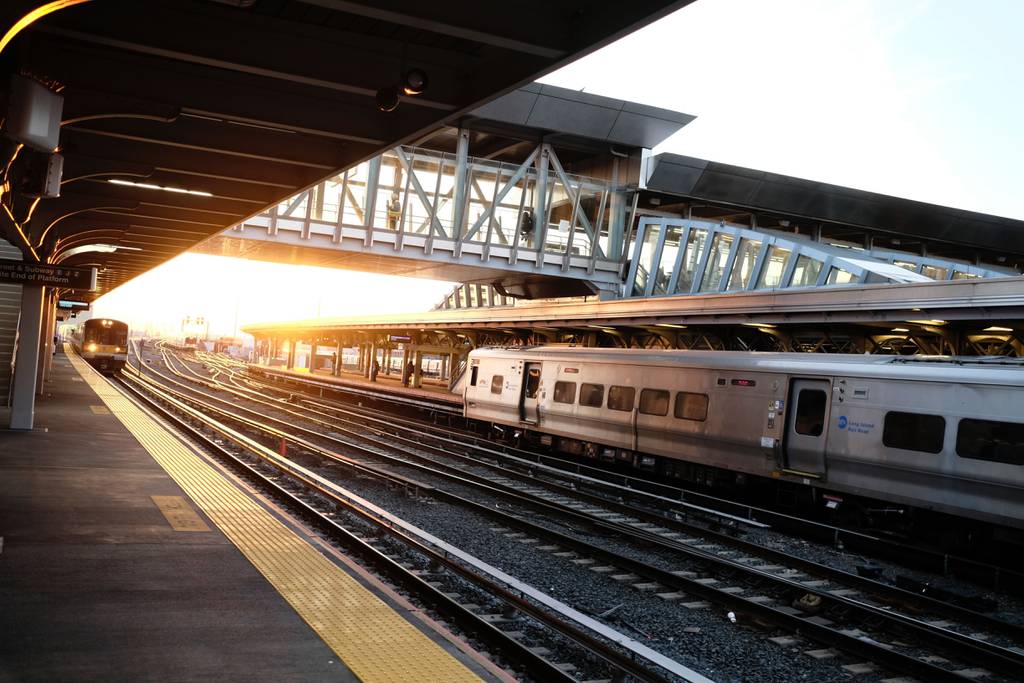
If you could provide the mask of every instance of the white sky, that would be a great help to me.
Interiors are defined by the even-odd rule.
[[[1023,220],[1024,94],[1024,2],[1017,0],[700,0],[694,4],[545,78],[543,82],[694,114],[699,118],[656,149]],[[426,310],[451,289],[447,283],[185,255],[101,298],[94,307],[99,314],[127,319],[136,328],[155,326],[172,333],[185,315],[207,315],[214,334],[232,334],[236,317],[240,323],[317,317],[328,316]]]

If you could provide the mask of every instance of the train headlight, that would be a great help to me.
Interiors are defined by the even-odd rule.
[[[97,350],[97,346],[95,343],[91,343],[86,346],[86,350],[90,352],[94,352]]]

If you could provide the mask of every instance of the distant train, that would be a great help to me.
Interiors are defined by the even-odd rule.
[[[912,518],[915,510],[929,510],[1024,529],[1024,363],[1023,359],[668,351],[541,347],[517,349],[480,348],[471,352],[464,397],[466,416],[514,427],[521,437],[563,453],[620,461],[668,476],[710,485],[786,482],[806,500],[827,508],[843,507],[882,516]]]
[[[99,371],[110,374],[119,372],[126,364],[129,329],[127,323],[105,318],[95,318],[82,322],[73,329],[71,336],[71,343],[79,355]]]

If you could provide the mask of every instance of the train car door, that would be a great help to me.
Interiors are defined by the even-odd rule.
[[[524,373],[519,402],[520,421],[536,425],[539,421],[538,396],[541,382],[541,372],[542,364],[538,362],[525,362],[524,367]]]
[[[786,460],[786,468],[808,474],[819,475],[825,473],[826,426],[831,385],[829,381],[813,379],[797,379],[792,381],[789,403],[790,409],[787,424],[785,448]]]

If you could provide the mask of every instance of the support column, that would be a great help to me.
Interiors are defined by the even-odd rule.
[[[318,348],[317,339],[313,339],[310,344],[310,357],[308,365],[308,369],[310,370],[310,374],[314,372],[316,368],[316,357]]]
[[[50,289],[45,299],[43,318],[45,325],[42,337],[42,356],[40,365],[41,369],[40,376],[37,382],[37,394],[42,395],[45,389],[45,385],[49,380],[51,373],[53,355],[57,347],[53,340],[56,324],[56,308],[57,302],[54,290]]]
[[[367,364],[367,368],[365,376],[368,378],[372,378],[372,371],[373,365],[377,358],[377,346],[376,342],[370,343],[369,361]],[[375,381],[375,377],[373,377],[372,381]]]
[[[541,263],[546,238],[547,222],[547,189],[549,169],[549,152],[546,145],[542,145],[541,150],[536,162],[537,168],[537,180],[534,199],[534,228],[533,232],[534,246],[538,251],[538,263]]]
[[[454,183],[454,210],[453,214],[454,222],[453,236],[458,244],[461,244],[462,238],[465,233],[465,217],[468,176],[467,172],[469,141],[470,136],[468,131],[460,129],[458,133],[456,155],[456,163]]]
[[[286,369],[291,370],[294,368],[296,356],[297,341],[293,339],[287,339],[286,342],[288,345]]]
[[[332,375],[336,377],[340,376],[341,371],[341,367],[343,363],[343,355],[344,347],[342,342],[339,338],[336,345],[336,361],[332,369]]]
[[[414,352],[414,370],[411,384],[413,388],[420,388],[422,385],[422,352],[417,348]]]
[[[364,226],[368,228],[372,228],[374,224],[375,207],[377,199],[377,192],[379,181],[381,166],[381,156],[377,155],[371,159],[368,163],[367,194],[365,204]]]
[[[34,408],[42,326],[43,328],[44,288],[36,285],[22,285],[21,310],[18,331],[18,343],[15,360],[15,370],[12,387],[12,402],[9,425],[11,429],[32,430],[34,423]]]

